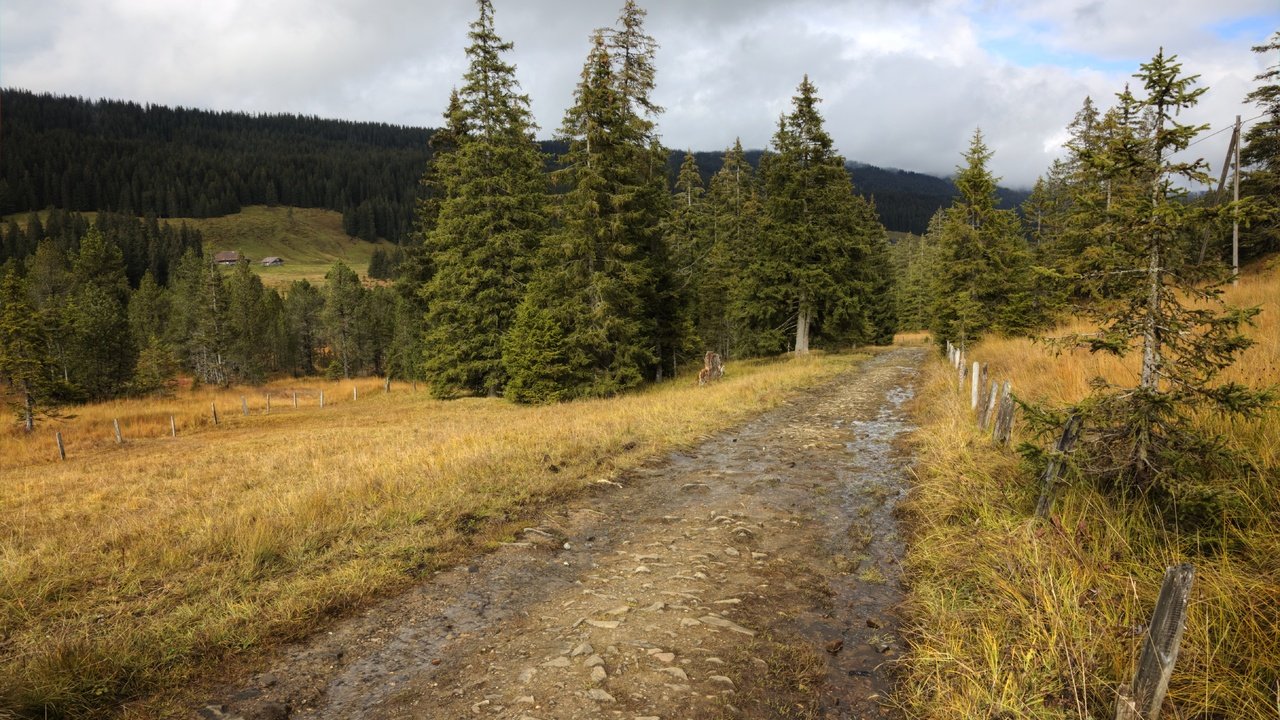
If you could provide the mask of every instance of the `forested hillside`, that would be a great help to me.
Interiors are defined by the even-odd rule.
[[[109,211],[137,216],[210,217],[232,214],[249,205],[316,207],[342,212],[347,233],[368,240],[402,238],[410,229],[417,182],[428,159],[430,130],[287,115],[258,115],[168,107],[113,100],[88,100],[5,88],[2,93],[4,116],[0,131],[0,216],[52,207],[75,211]]]
[[[419,176],[430,158],[429,129],[288,115],[257,115],[38,94],[17,88],[0,91],[5,116],[0,131],[0,215],[50,208],[168,217],[217,217],[251,205],[283,205],[332,209],[342,213],[348,234],[368,240],[380,237],[399,243],[411,229]],[[949,180],[919,173],[848,162],[848,168],[857,192],[874,200],[882,221],[889,230],[923,234],[933,213],[948,204],[956,189]],[[693,153],[704,184],[722,167],[721,151]],[[1001,188],[1002,207],[1016,207],[1027,194]],[[564,142],[547,140],[538,143],[550,158],[565,151]],[[673,180],[684,153],[672,150],[668,162]],[[763,150],[747,150],[746,161],[757,170]]]

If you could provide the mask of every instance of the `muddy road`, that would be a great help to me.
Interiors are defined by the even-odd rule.
[[[878,701],[891,687],[893,661],[900,651],[893,608],[900,598],[898,559],[903,551],[893,510],[906,485],[901,437],[911,428],[904,409],[926,349],[915,347],[883,351],[842,376],[691,450],[657,459],[545,516],[513,543],[337,624],[309,642],[282,649],[270,668],[227,689],[195,713],[206,718],[337,720],[351,718],[492,718],[518,720],[565,718],[892,718],[896,715]]]

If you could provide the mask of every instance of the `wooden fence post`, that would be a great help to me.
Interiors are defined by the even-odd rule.
[[[247,406],[247,400],[245,396],[242,396],[242,414],[246,416],[250,413]]]
[[[176,437],[176,423],[174,415],[170,415],[171,437]]]
[[[219,424],[218,416],[216,408],[216,402],[211,403],[212,415],[212,421],[215,426]]]
[[[1011,394],[1011,385],[1010,381],[1004,381],[1002,389],[999,408],[996,419],[993,435],[994,440],[999,444],[1007,444],[1010,439],[1011,429],[1015,407]]]
[[[980,381],[980,373],[981,367],[979,361],[974,361],[972,365],[971,390],[971,410],[976,411],[979,403]]]
[[[353,397],[353,402],[357,400],[358,398],[357,391],[357,387],[353,385],[352,391]]]
[[[292,394],[293,405],[294,409],[298,409],[298,397],[296,389]]]
[[[391,377],[389,373],[388,373],[384,381],[384,394],[389,394],[391,385]]]
[[[1058,477],[1062,470],[1066,456],[1072,449],[1078,436],[1080,428],[1080,416],[1074,414],[1069,417],[1061,435],[1056,445],[1055,452],[1051,455],[1042,479],[1042,489],[1035,512],[1036,516],[1042,518],[1048,518],[1058,491]]]
[[[320,389],[319,394],[319,407],[324,409],[324,391]]]
[[[55,440],[59,454],[60,460],[65,461],[66,459],[66,453],[61,432],[58,430],[55,434]]]
[[[980,429],[984,432],[988,431],[993,419],[998,392],[999,384],[993,380],[988,383],[987,399],[980,413],[979,424]]]
[[[113,418],[113,426],[116,440],[117,444],[121,445],[123,444],[123,440],[119,424],[118,419]]]
[[[1157,720],[1178,653],[1185,622],[1189,595],[1195,572],[1191,564],[1185,563],[1167,569],[1148,631],[1145,637],[1132,684],[1120,688],[1116,711],[1116,720]]]
[[[266,393],[265,402],[265,414],[269,414],[271,409],[271,397],[269,393]]]

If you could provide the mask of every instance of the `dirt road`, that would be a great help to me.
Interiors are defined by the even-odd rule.
[[[902,456],[896,442],[909,427],[902,404],[910,395],[924,348],[899,348],[879,354],[844,376],[703,445],[653,462],[543,518],[516,542],[338,624],[320,637],[281,652],[270,671],[249,678],[197,712],[204,718],[490,718],[517,720],[564,718],[893,718],[876,700],[891,684],[892,661],[899,649],[892,607],[900,597],[897,563],[902,548],[892,510],[905,487]]]

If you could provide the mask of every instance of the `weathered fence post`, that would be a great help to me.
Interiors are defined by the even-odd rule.
[[[1011,385],[1010,381],[1004,381],[998,411],[992,438],[999,444],[1007,444],[1010,439],[1011,429],[1015,407],[1011,394]]]
[[[265,399],[265,414],[269,414],[271,409],[271,397],[269,393],[267,393]]]
[[[356,401],[358,398],[357,391],[357,387],[353,385],[352,392],[353,397],[353,401]]]
[[[250,414],[247,406],[247,400],[245,396],[242,396],[242,414],[246,416]]]
[[[986,404],[986,408],[983,412],[981,422],[981,429],[984,433],[988,431],[994,422],[995,411],[998,398],[1000,384],[996,381],[992,380],[989,385],[988,400]]]
[[[171,437],[176,437],[176,421],[174,415],[170,415]]]
[[[388,373],[384,381],[384,394],[389,394],[391,386],[391,377],[389,373]]]
[[[66,461],[66,454],[61,431],[55,431],[55,439],[60,459],[60,460]]]
[[[974,361],[972,365],[971,392],[971,410],[977,411],[979,401],[980,383],[980,373],[981,367],[979,361]]]
[[[1042,479],[1042,491],[1037,503],[1035,515],[1041,518],[1048,518],[1058,491],[1058,477],[1065,463],[1066,456],[1072,449],[1078,436],[1080,428],[1080,416],[1074,414],[1069,417],[1061,435],[1056,445],[1055,452],[1051,455]]]
[[[324,391],[320,389],[319,394],[319,407],[324,409]]]
[[[123,440],[119,424],[118,419],[113,418],[113,426],[116,440],[117,444],[121,445],[123,444]]]
[[[296,389],[292,394],[293,405],[294,409],[298,409],[298,397]]]
[[[1115,720],[1157,720],[1177,656],[1185,623],[1188,600],[1195,571],[1190,563],[1167,568],[1148,631],[1142,647],[1132,685],[1120,687]]]
[[[212,419],[214,426],[218,425],[219,421],[216,406],[216,402],[211,403],[212,415]]]

